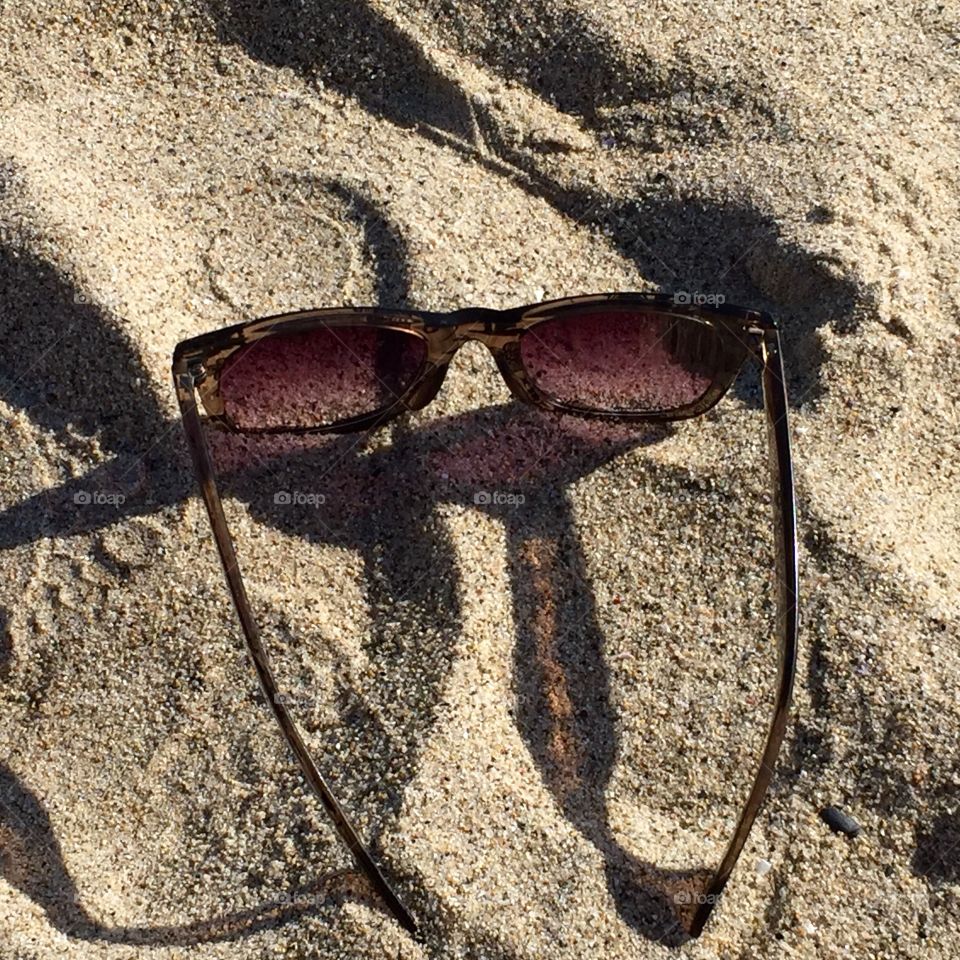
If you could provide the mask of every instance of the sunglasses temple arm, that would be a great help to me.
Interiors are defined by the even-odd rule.
[[[217,487],[215,470],[198,411],[192,374],[188,371],[175,371],[176,388],[184,427],[195,469],[227,581],[243,630],[251,657],[266,699],[308,782],[328,812],[340,837],[352,853],[358,865],[399,923],[412,934],[416,933],[416,924],[412,916],[389,885],[369,852],[363,844],[317,767],[282,700],[248,600]]]
[[[767,425],[769,454],[774,483],[773,498],[774,522],[777,556],[778,602],[778,683],[773,717],[754,782],[729,846],[691,922],[690,934],[696,938],[701,932],[740,855],[768,788],[784,735],[792,694],[797,654],[798,608],[798,570],[795,499],[788,419],[788,409],[779,333],[775,328],[763,331],[761,346],[763,391]]]

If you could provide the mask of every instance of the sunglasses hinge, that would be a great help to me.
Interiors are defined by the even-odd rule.
[[[207,376],[207,371],[201,358],[191,358],[187,363],[187,373],[191,378],[194,386],[199,386]]]

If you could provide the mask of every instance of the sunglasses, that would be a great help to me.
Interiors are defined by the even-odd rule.
[[[795,507],[783,366],[778,327],[766,313],[726,305],[678,304],[667,294],[612,293],[577,297],[503,310],[469,308],[447,313],[351,307],[306,311],[243,323],[181,342],[174,351],[173,373],[187,439],[228,584],[263,692],[302,770],[359,866],[397,920],[413,934],[417,925],[370,854],[320,772],[284,704],[249,602],[221,501],[204,426],[244,434],[346,433],[373,429],[406,412],[421,409],[435,397],[459,348],[471,340],[486,344],[514,397],[548,411],[625,424],[679,420],[702,415],[718,403],[749,359],[760,364],[774,489],[774,520],[778,575],[778,675],[774,711],[753,783],[725,853],[688,924],[689,936],[699,936],[739,857],[769,785],[785,731],[797,656],[798,584]]]

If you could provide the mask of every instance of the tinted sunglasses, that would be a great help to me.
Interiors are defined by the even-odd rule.
[[[778,573],[778,675],[774,711],[753,783],[723,858],[701,896],[689,924],[689,935],[700,934],[738,859],[768,787],[785,730],[796,664],[798,574],[794,492],[780,336],[774,320],[765,313],[726,305],[679,304],[666,294],[615,293],[572,298],[503,310],[469,308],[446,313],[370,308],[336,308],[281,315],[237,325],[181,342],[174,352],[173,372],[188,442],[226,577],[263,692],[303,772],[359,866],[398,921],[413,933],[415,921],[385,878],[321,774],[283,702],[249,603],[221,502],[204,426],[245,434],[342,433],[372,429],[405,412],[424,408],[436,395],[459,347],[474,339],[488,346],[511,392],[518,399],[550,411],[626,424],[687,419],[707,412],[721,399],[749,359],[760,364],[774,489],[774,518]]]

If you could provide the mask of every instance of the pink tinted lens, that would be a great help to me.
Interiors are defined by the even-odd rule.
[[[226,416],[239,429],[277,429],[327,426],[392,407],[413,382],[426,356],[426,342],[416,334],[369,326],[321,326],[304,332],[271,336],[256,340],[229,356],[220,377],[220,391]]]
[[[588,409],[628,412],[670,412],[699,401],[726,366],[723,338],[710,326],[691,319],[659,313],[604,310],[558,317],[533,326],[521,336],[520,351],[525,369],[538,388],[558,402]]]

